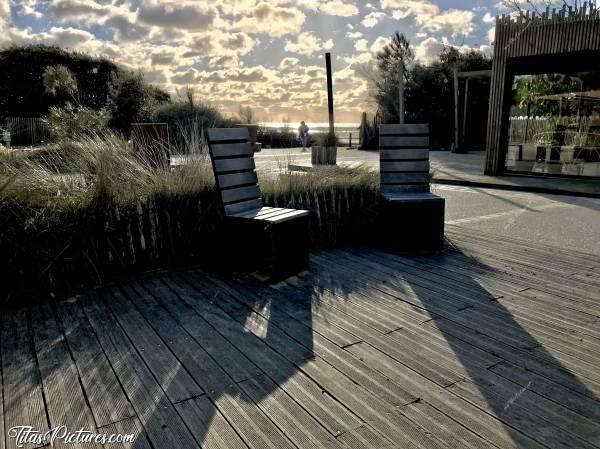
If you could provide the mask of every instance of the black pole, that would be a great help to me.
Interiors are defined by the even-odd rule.
[[[329,52],[325,54],[326,58],[327,82],[328,98],[329,125],[329,132],[334,134],[334,118],[333,95],[332,78],[331,59],[331,55]]]

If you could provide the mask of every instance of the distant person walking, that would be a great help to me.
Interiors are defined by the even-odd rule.
[[[303,150],[301,151],[305,152],[309,142],[309,128],[305,123],[303,120],[298,130],[300,141],[301,139]]]

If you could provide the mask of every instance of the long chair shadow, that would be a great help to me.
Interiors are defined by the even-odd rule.
[[[285,432],[277,428],[262,411],[258,412],[255,408],[281,390],[282,386],[296,375],[303,363],[313,358],[311,314],[312,300],[310,296],[294,304],[279,299],[265,286],[255,283],[256,290],[246,288],[243,282],[238,282],[215,275],[191,272],[162,276],[160,283],[152,280],[130,292],[130,300],[142,313],[167,347],[179,358],[180,370],[188,372],[205,394],[198,398],[191,398],[175,404],[175,408],[198,443],[204,447],[227,441],[227,447],[246,447],[243,438],[260,445],[254,438],[265,438],[264,447],[293,447]],[[151,295],[156,306],[145,310],[139,299],[144,294]],[[175,329],[161,329],[159,319],[176,320]],[[324,434],[319,436],[332,447],[339,447],[334,438]],[[252,430],[252,421],[264,427],[260,436]],[[290,312],[303,317],[301,324],[290,317]],[[190,345],[189,352],[182,357],[182,347]],[[230,429],[226,421],[234,425],[240,436]],[[291,407],[300,410],[300,405],[291,403]],[[196,359],[202,360],[205,366],[199,366]],[[190,335],[195,344],[189,345]]]
[[[311,271],[278,286],[269,286],[252,278],[233,280],[209,274],[192,272],[166,274],[103,291],[103,299],[83,299],[79,319],[86,319],[96,303],[106,317],[78,330],[94,332],[126,396],[141,405],[136,409],[153,447],[195,447],[227,444],[231,448],[246,447],[242,439],[265,438],[264,447],[293,447],[293,443],[316,438],[327,447],[340,447],[340,443],[328,432],[308,436],[286,427],[294,422],[278,421],[279,429],[267,415],[286,409],[310,419],[310,401],[300,404],[279,393],[302,382],[302,367],[314,360],[314,318],[324,303],[335,297],[345,301],[348,317],[366,307],[374,310],[385,301],[403,301],[415,313],[423,316],[414,326],[439,332],[452,350],[463,376],[443,388],[500,419],[506,436],[515,447],[599,448],[600,380],[594,378],[594,367],[581,361],[584,378],[580,379],[544,345],[546,336],[559,345],[562,340],[546,335],[542,342],[529,332],[502,302],[506,300],[482,286],[475,275],[469,275],[468,266],[491,270],[480,262],[471,260],[459,247],[440,256],[406,258],[370,249],[353,248],[343,251],[315,252]],[[333,423],[354,420],[334,399],[319,395],[321,401],[331,400],[331,409],[338,407]],[[135,379],[122,378],[126,365],[152,385],[150,390]],[[152,345],[162,346],[171,356],[157,364]],[[402,351],[402,329],[400,325],[388,335]],[[488,352],[495,360],[487,365],[472,354],[475,350]],[[391,329],[394,325],[384,313],[373,315]],[[261,437],[255,436],[250,419],[264,427]],[[443,271],[462,262],[468,268],[461,271]],[[142,449],[150,447],[142,437],[132,447]],[[583,358],[585,349],[566,348]],[[135,360],[123,359],[129,350],[135,353]],[[136,334],[136,321],[147,333]],[[92,351],[89,367],[96,363],[96,353]],[[180,431],[190,436],[174,436]]]
[[[600,340],[593,337],[586,337],[592,344],[578,346],[575,337],[550,328],[543,329],[534,322],[527,322],[542,341],[524,327],[525,317],[517,317],[502,303],[509,300],[518,303],[519,298],[490,292],[473,275],[469,275],[469,265],[484,270],[494,270],[460,250],[460,246],[455,246],[452,250],[437,256],[402,257],[374,250],[360,251],[348,250],[352,254],[345,269],[360,266],[354,281],[339,282],[334,287],[339,295],[349,295],[358,288],[365,291],[370,289],[390,293],[388,286],[394,285],[396,298],[422,308],[432,318],[419,325],[434,330],[443,336],[463,371],[463,379],[446,385],[446,389],[499,419],[515,447],[588,448],[600,447],[600,377],[593,361],[598,358],[589,347],[600,344]],[[486,364],[472,353],[481,349],[498,359]],[[403,328],[391,334],[401,349]],[[578,364],[578,375],[574,374],[563,360]],[[466,269],[457,272],[452,269],[463,263]],[[426,336],[421,342],[425,347],[429,344]],[[368,264],[372,256],[378,265]],[[435,278],[446,284],[436,284]],[[586,354],[592,361],[585,361]],[[574,353],[574,358],[565,354]]]

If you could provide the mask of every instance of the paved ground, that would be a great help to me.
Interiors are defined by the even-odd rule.
[[[600,255],[600,199],[580,198],[561,195],[548,195],[480,188],[476,188],[442,185],[434,185],[434,192],[447,199],[446,208],[446,219],[449,224],[459,224],[465,228],[495,233],[499,238],[512,237],[566,249],[572,249],[593,254]]]
[[[537,176],[517,176],[513,175],[489,176],[483,175],[485,152],[472,152],[464,154],[454,154],[447,151],[432,151],[430,156],[434,182],[448,184],[470,185],[478,187],[492,187],[496,188],[553,193],[573,192],[580,195],[600,197],[600,180],[565,178],[548,178]],[[256,155],[258,166],[267,171],[276,172],[282,167],[286,167],[290,164],[310,166],[310,152],[302,153],[299,148],[293,149],[266,149]],[[368,152],[339,148],[338,153],[338,164],[343,165],[355,165],[362,164],[378,169],[379,165],[379,152]]]
[[[272,286],[252,277],[237,279],[194,271],[160,274],[90,292],[71,299],[0,314],[0,448],[39,447],[44,443],[20,445],[15,436],[14,426],[31,426],[40,433],[63,424],[71,432],[81,429],[102,434],[131,433],[137,438],[133,444],[56,444],[58,448],[153,449],[500,449],[600,449],[600,329],[600,284],[597,279],[600,258],[570,251],[559,251],[448,226],[449,245],[443,254],[427,257],[403,257],[366,248],[316,251],[311,254],[311,270]]]
[[[435,184],[433,188],[435,192],[447,199],[446,217],[449,224],[459,224],[465,228],[491,232],[499,236],[511,237],[600,255],[600,199],[582,198],[562,195],[540,194],[496,189]],[[447,152],[432,152],[431,157],[434,176],[445,176],[450,173],[456,179],[458,171],[466,178],[471,178],[481,172],[483,163],[483,153],[476,154],[454,154]],[[300,165],[310,165],[310,153],[301,153],[298,149],[286,150],[274,150],[268,149],[256,154],[257,164],[260,170],[275,173],[290,163]],[[365,164],[375,169],[378,168],[378,153],[339,149],[338,159],[341,164]],[[548,183],[557,182],[556,180],[543,180]]]

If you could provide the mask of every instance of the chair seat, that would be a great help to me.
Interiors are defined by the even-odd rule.
[[[407,193],[403,194],[383,194],[384,197],[389,201],[394,203],[411,202],[436,201],[441,201],[444,199],[432,193]]]
[[[251,210],[230,215],[231,217],[253,219],[267,221],[273,223],[278,223],[309,215],[309,211],[303,210],[288,209],[282,208],[263,207],[261,208]]]

